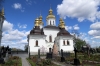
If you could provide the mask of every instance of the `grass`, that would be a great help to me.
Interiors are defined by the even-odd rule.
[[[36,66],[36,64],[34,62],[33,63],[31,59],[27,58],[26,58],[31,65],[32,66]]]
[[[77,57],[80,61],[81,64],[83,64],[83,66],[100,66],[100,63],[96,63],[93,61],[100,62],[100,55],[95,54],[97,55],[95,55],[91,54],[89,58],[89,56],[85,54],[85,55],[82,53],[77,53]],[[66,64],[66,62],[68,63],[69,62],[74,63],[74,59],[75,57],[74,53],[72,54],[70,54],[70,56],[65,58],[66,61],[64,62],[60,62],[61,60],[61,58],[59,57],[57,57],[53,60],[59,63]],[[91,61],[93,62],[88,62]],[[86,61],[87,61],[87,62],[86,63]]]
[[[0,66],[22,66],[22,62],[20,57],[16,56],[12,56],[14,57],[10,57],[7,62],[4,63],[6,64],[0,64]]]
[[[38,64],[36,64],[37,62],[37,58],[38,60],[37,56],[31,56],[30,60],[29,58],[26,58],[31,65],[32,66],[37,66],[35,65],[42,66],[60,66],[58,65],[57,65],[51,62],[53,60],[47,59],[48,60],[44,59],[40,59],[40,62],[39,60]]]

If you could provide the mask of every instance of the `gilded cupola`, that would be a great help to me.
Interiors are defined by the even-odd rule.
[[[2,14],[0,15],[4,17],[4,8],[3,7],[0,14]]]
[[[59,26],[60,30],[57,34],[57,36],[71,36],[69,32],[65,29],[65,24],[62,18],[60,18],[59,22],[60,20],[60,22]]]
[[[49,13],[47,17],[47,19],[50,18],[55,18],[54,14],[53,16],[53,11],[50,7]]]
[[[43,25],[42,19],[43,19],[41,15],[40,14],[39,21],[39,25]]]
[[[61,17],[59,21],[60,21],[59,27],[61,28],[65,28],[65,24],[62,18]]]
[[[35,26],[39,26],[39,20],[38,17],[35,21]]]

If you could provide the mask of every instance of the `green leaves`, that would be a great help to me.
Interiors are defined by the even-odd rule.
[[[78,38],[79,39],[74,39],[75,43],[75,46],[79,52],[81,50],[82,46],[86,45],[86,42]]]

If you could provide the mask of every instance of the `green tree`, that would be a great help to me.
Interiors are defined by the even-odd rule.
[[[25,45],[24,49],[25,47],[25,51],[28,51],[28,45]]]
[[[86,42],[78,37],[82,36],[81,35],[78,31],[79,30],[74,30],[76,29],[72,30],[72,32],[74,39],[74,47],[76,47],[79,52],[82,48],[82,46],[86,45]]]
[[[82,46],[86,45],[86,42],[79,38],[75,39],[74,38],[75,44],[74,46],[78,49],[76,50],[80,51],[82,48]]]

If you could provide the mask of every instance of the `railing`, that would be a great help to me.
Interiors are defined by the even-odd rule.
[[[12,51],[12,54],[28,54],[28,51]]]

